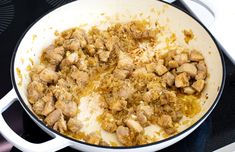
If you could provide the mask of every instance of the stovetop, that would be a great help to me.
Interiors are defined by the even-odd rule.
[[[218,104],[214,110],[204,123],[190,135],[179,142],[161,151],[163,152],[173,152],[177,151],[186,152],[203,152],[212,151],[235,141],[235,67],[225,55],[226,68],[227,74],[225,88],[222,96]],[[0,0],[0,63],[1,67],[0,82],[0,97],[3,97],[12,87],[10,77],[10,66],[11,56],[15,46],[20,37],[29,25],[35,21],[38,18],[50,10],[51,10],[73,0]],[[11,127],[21,136],[31,142],[38,143],[46,141],[52,138],[41,130],[29,117],[18,102],[16,102],[4,113],[4,117]],[[18,152],[18,150],[9,143],[0,135],[0,152]],[[185,7],[178,1],[172,3],[187,11]],[[66,148],[60,151],[74,151],[70,148]]]

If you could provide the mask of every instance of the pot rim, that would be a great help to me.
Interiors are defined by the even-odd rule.
[[[200,21],[195,17],[190,14],[186,11],[170,3],[166,2],[162,0],[157,0],[177,9],[189,16],[203,27],[203,28],[209,35],[212,39],[219,53],[222,65],[222,72],[223,72],[221,85],[219,91],[217,92],[219,92],[214,102],[207,112],[196,122],[192,125],[186,129],[179,133],[168,138],[158,141],[147,144],[127,147],[127,146],[114,147],[108,146],[104,146],[92,144],[82,141],[80,141],[64,135],[60,133],[49,127],[36,116],[29,108],[25,103],[22,98],[17,87],[17,84],[15,79],[14,72],[15,66],[14,68],[15,58],[16,54],[19,46],[22,40],[28,31],[41,19],[45,16],[60,7],[57,7],[48,11],[38,18],[31,24],[30,24],[21,36],[16,45],[11,59],[10,71],[11,79],[12,84],[15,91],[21,104],[23,107],[27,112],[29,114],[41,125],[55,134],[63,137],[74,142],[88,146],[97,147],[95,148],[115,149],[131,149],[142,148],[155,145],[158,145],[176,138],[182,135],[190,130],[199,124],[210,114],[217,104],[222,94],[224,88],[226,76],[226,72],[225,63],[224,59],[223,54],[217,42],[213,36],[207,28],[203,25],[201,21]],[[70,3],[64,4],[66,5],[71,3],[73,2],[68,2]]]

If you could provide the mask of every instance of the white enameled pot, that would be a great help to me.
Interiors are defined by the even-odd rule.
[[[225,78],[225,69],[222,55],[210,33],[201,23],[183,11],[165,2],[154,0],[79,0],[60,7],[47,14],[35,22],[24,34],[16,47],[15,51],[12,58],[11,73],[13,88],[6,96],[1,99],[0,104],[0,131],[3,136],[16,147],[23,151],[55,151],[63,148],[69,146],[79,150],[86,151],[157,151],[173,144],[179,141],[188,135],[193,131],[204,121],[214,108],[220,97],[223,89]],[[194,119],[194,123],[189,127],[176,135],[158,142],[140,146],[126,147],[106,147],[93,145],[72,139],[61,134],[49,128],[33,114],[31,107],[27,99],[27,94],[26,90],[29,79],[29,75],[28,66],[39,62],[39,58],[42,49],[50,45],[55,37],[55,31],[62,31],[69,28],[80,26],[86,29],[92,26],[96,25],[103,29],[112,23],[121,22],[125,22],[138,19],[146,19],[153,23],[157,21],[160,25],[165,26],[175,33],[178,41],[183,43],[184,36],[182,32],[185,29],[191,29],[196,37],[188,44],[188,47],[199,49],[204,56],[208,67],[209,75],[206,87],[200,100],[204,102],[201,112]],[[29,142],[19,136],[8,126],[3,117],[2,114],[15,100],[19,100],[22,106],[35,123],[46,132],[54,138],[49,141],[37,144]]]

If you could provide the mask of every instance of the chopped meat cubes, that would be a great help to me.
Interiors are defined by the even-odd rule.
[[[177,65],[181,65],[188,62],[189,60],[188,59],[188,55],[184,53],[180,54],[179,54],[175,56],[174,55],[174,60],[179,64]]]
[[[192,86],[196,91],[201,92],[203,89],[205,85],[205,81],[203,80],[198,80],[192,84]]]
[[[127,101],[122,99],[118,100],[115,100],[115,101],[111,103],[110,108],[111,110],[115,112],[123,110],[126,106],[127,105]]]
[[[58,78],[58,76],[56,72],[48,68],[44,69],[39,75],[39,78],[44,82],[48,83],[57,82]]]
[[[172,60],[168,62],[168,66],[171,68],[177,68],[179,65],[177,61],[173,60]]]
[[[75,117],[69,119],[67,124],[68,128],[71,132],[76,133],[79,131],[80,131],[80,130],[82,127],[83,126],[81,122]]]
[[[186,75],[188,74],[184,72],[180,74],[175,77],[175,86],[178,88],[186,87],[189,86],[189,79],[190,79],[188,75]]]
[[[61,110],[64,115],[69,117],[73,117],[76,116],[78,110],[77,105],[75,102],[71,101],[57,101],[55,105],[56,108]]]
[[[198,71],[197,75],[195,77],[196,80],[203,80],[207,77],[207,73],[203,71]]]
[[[178,73],[184,72],[188,73],[190,76],[195,77],[197,73],[197,69],[195,65],[193,64],[187,63],[182,64],[179,68],[178,66],[177,70]]]
[[[125,145],[129,144],[127,143],[131,141],[129,139],[130,133],[130,132],[129,128],[123,126],[119,126],[116,131],[116,134],[119,141],[120,142]]]
[[[89,76],[87,72],[80,71],[78,70],[74,70],[76,71],[72,71],[71,76],[76,82],[78,84],[80,84],[85,85],[89,79]]]
[[[39,115],[43,115],[43,113],[42,113],[44,109],[45,103],[43,100],[40,100],[36,101],[33,105],[33,107],[32,107],[35,113]]]
[[[157,65],[155,69],[156,73],[160,76],[166,73],[168,70],[164,65]]]
[[[45,88],[43,84],[36,81],[32,81],[34,82],[29,83],[27,90],[29,102],[33,104],[34,103],[44,95],[44,92]]]
[[[165,128],[169,128],[173,127],[173,125],[172,118],[168,115],[163,115],[159,117],[158,122],[159,125]]]
[[[162,77],[162,79],[166,82],[168,86],[173,86],[173,85],[175,81],[175,76],[170,72],[165,73]]]
[[[100,61],[105,62],[107,62],[110,55],[110,52],[108,51],[100,50],[96,53],[98,53]]]
[[[69,66],[77,62],[78,60],[78,54],[74,52],[75,53],[72,53],[65,58],[60,65],[60,67],[64,68],[62,67],[66,66]]]
[[[65,53],[65,51],[63,47],[56,47],[55,49],[53,45],[52,45],[50,46],[46,49],[45,49],[43,53],[42,58],[49,62],[51,64],[58,65],[62,60]]]
[[[143,131],[143,127],[139,124],[139,122],[132,119],[127,119],[125,123],[126,123],[126,124],[129,128],[134,130],[134,131],[139,133]]]
[[[53,128],[54,129],[62,133],[65,133],[63,132],[67,131],[67,126],[66,122],[62,116],[54,125]]]
[[[52,126],[61,118],[62,114],[60,110],[58,109],[55,110],[48,115],[45,119],[44,121],[50,126]]]
[[[191,87],[185,87],[184,89],[183,87],[183,92],[187,94],[191,95],[195,93],[195,90]]]
[[[124,70],[118,69],[116,68],[113,72],[114,76],[119,79],[124,79],[128,76],[129,72],[128,70]]]
[[[134,65],[133,63],[133,59],[126,54],[124,52],[120,51],[119,56],[118,65],[117,66],[119,69],[132,70]]]
[[[195,50],[192,50],[190,53],[189,59],[192,61],[199,61],[204,59],[204,58],[200,52]]]
[[[66,50],[75,51],[79,50],[81,47],[80,41],[76,39],[68,39],[70,40],[65,40],[63,46]]]
[[[76,39],[79,43],[82,49],[83,48],[87,45],[87,36],[84,30],[80,29],[76,29],[73,33],[71,37],[72,38]]]

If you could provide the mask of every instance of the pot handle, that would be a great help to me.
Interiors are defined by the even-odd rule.
[[[231,22],[232,19],[235,11],[233,11],[234,9],[232,3],[222,1],[202,0],[181,0],[185,5],[189,7],[192,11],[202,22],[209,30],[222,46],[224,51],[234,64],[235,64],[235,47],[232,36],[235,35],[235,29],[234,31],[235,23],[235,22]],[[205,15],[199,15],[200,13],[198,9],[193,9],[192,2],[194,2],[204,7],[205,8],[213,15],[214,19],[213,23],[209,25],[210,24],[206,24],[207,19]]]
[[[15,133],[8,125],[4,119],[2,113],[17,100],[17,96],[14,89],[13,89],[5,95],[0,101],[0,133],[11,143],[16,147],[21,150],[23,151],[38,152],[54,151],[59,150],[70,145],[69,141],[68,140],[56,135],[54,138],[48,141],[42,143],[36,144],[38,143],[32,143],[28,141],[27,141]]]

